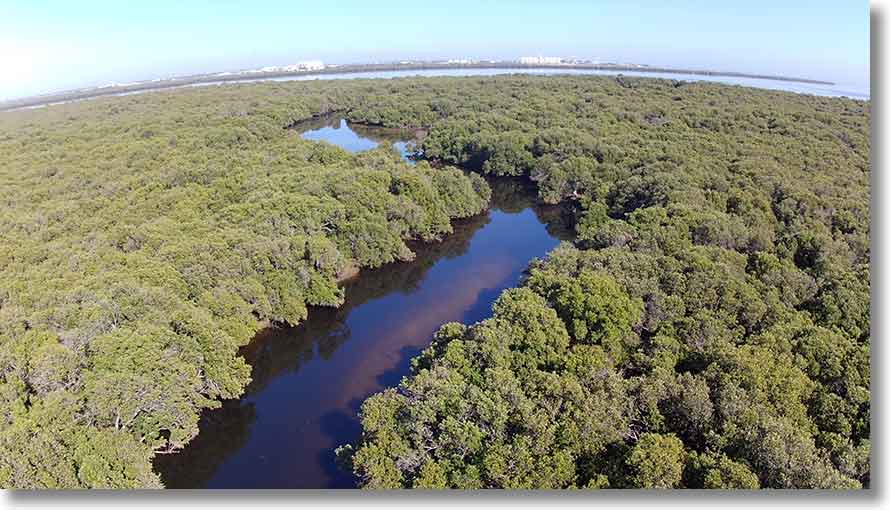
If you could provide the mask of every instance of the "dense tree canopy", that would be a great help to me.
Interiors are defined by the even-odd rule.
[[[500,76],[496,77],[262,83],[190,89],[101,99],[0,116],[0,487],[153,487],[161,484],[149,467],[152,454],[178,448],[195,436],[200,411],[242,394],[250,369],[237,352],[265,321],[298,324],[310,305],[340,305],[344,295],[337,282],[355,270],[413,257],[406,239],[434,241],[451,232],[450,219],[473,215],[485,207],[490,191],[482,178],[453,169],[450,164],[483,174],[524,176],[535,183],[542,202],[572,204],[577,237],[532,266],[522,287],[502,294],[490,319],[474,325],[445,324],[401,385],[369,398],[362,407],[363,437],[339,451],[366,487],[701,487],[705,488],[850,487],[868,486],[870,473],[869,103],[711,84],[633,78]],[[304,141],[284,127],[336,110],[357,124],[423,129],[422,162],[410,167],[387,147],[355,155],[328,144]]]
[[[434,241],[451,232],[450,219],[475,215],[486,206],[490,191],[482,178],[422,163],[411,167],[386,147],[358,156],[327,144],[304,141],[285,128],[295,120],[326,111],[324,88],[292,90],[285,101],[268,89],[235,87],[215,90],[150,94],[136,98],[113,98],[0,116],[0,429],[0,487],[150,487],[160,485],[149,464],[153,452],[174,450],[196,435],[201,409],[217,407],[221,399],[239,397],[249,380],[250,369],[237,352],[265,322],[296,324],[305,319],[308,305],[338,306],[344,298],[337,281],[358,269],[414,257],[406,240]]]
[[[523,288],[505,293],[495,306],[493,318],[475,325],[446,324],[400,386],[369,398],[362,408],[364,433],[360,443],[339,450],[366,487],[553,487],[845,488],[869,485],[870,420],[869,373],[869,103],[715,85],[626,78],[511,78],[426,81],[415,90],[396,92],[399,103],[370,103],[349,113],[356,120],[429,129],[421,148],[425,157],[496,175],[525,175],[537,184],[542,201],[575,203],[577,238],[533,265]]]

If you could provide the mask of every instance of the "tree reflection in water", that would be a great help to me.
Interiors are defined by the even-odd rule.
[[[564,208],[537,205],[526,183],[506,178],[492,181],[492,210],[454,224],[454,233],[437,243],[417,243],[411,246],[417,257],[413,261],[394,263],[361,273],[345,283],[346,299],[341,308],[313,307],[307,320],[296,328],[264,328],[241,352],[252,367],[252,381],[243,397],[204,413],[197,438],[177,454],[157,455],[154,465],[168,488],[195,488],[211,486],[282,487],[351,487],[351,474],[336,470],[331,446],[354,439],[361,431],[355,414],[363,398],[384,387],[394,385],[409,371],[410,361],[428,342],[433,330],[447,320],[478,320],[488,315],[490,305],[503,288],[514,285],[527,262],[489,248],[488,243],[499,243],[504,236],[520,246],[539,244],[529,257],[542,256],[560,240],[571,239],[571,229]],[[313,387],[280,389],[284,378],[298,374],[306,364],[333,359],[347,345],[355,363],[295,382]],[[303,420],[311,425],[294,424],[287,437],[251,438],[251,434],[263,434],[255,427],[260,412],[268,420],[277,420],[273,430],[279,430],[287,419]],[[546,232],[517,231],[515,224],[500,228],[491,221],[506,221],[528,210],[534,213],[524,220],[546,228]],[[384,307],[386,299],[397,300],[386,309],[387,317],[369,321],[352,316],[368,302]],[[315,448],[317,458],[295,458],[282,465],[279,459],[266,459],[271,447],[267,441],[278,441],[282,450],[292,450],[294,456],[305,456]],[[463,266],[433,282],[427,281],[430,270],[444,261],[457,259]],[[236,463],[247,467],[220,470],[237,453],[242,458]],[[398,303],[398,299],[425,300],[413,307]],[[297,407],[319,407],[317,416]],[[251,439],[265,443],[252,448],[247,446]],[[395,307],[405,308],[402,316],[391,310]],[[292,468],[300,472],[281,472]]]

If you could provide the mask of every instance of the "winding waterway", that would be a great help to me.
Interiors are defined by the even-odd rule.
[[[412,245],[417,256],[412,262],[391,264],[363,272],[345,284],[346,302],[339,308],[312,308],[308,320],[296,328],[263,330],[242,352],[253,368],[251,383],[242,399],[225,402],[221,408],[204,414],[199,434],[181,453],[157,456],[155,466],[168,488],[354,488],[353,476],[335,465],[334,448],[359,438],[361,429],[357,416],[361,402],[369,395],[395,385],[409,372],[410,360],[426,347],[437,328],[448,321],[475,322],[488,317],[492,303],[504,289],[517,286],[529,261],[542,256],[571,235],[561,207],[537,205],[529,188],[520,181],[506,179],[492,182],[493,197],[489,211],[454,224],[454,233],[438,243]],[[302,137],[338,144],[350,150],[366,150],[380,143],[407,143],[384,134],[371,138],[373,131],[355,129],[342,119],[328,118],[303,126]]]

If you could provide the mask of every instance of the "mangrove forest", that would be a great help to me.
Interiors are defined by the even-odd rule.
[[[380,268],[433,260],[428,247],[447,244],[455,231],[475,230],[490,207],[509,211],[498,191],[505,182],[532,190],[535,212],[566,231],[529,240],[550,250],[534,257],[481,314],[435,325],[435,334],[416,333],[407,372],[356,404],[359,431],[327,453],[348,480],[368,489],[413,488],[868,488],[870,483],[870,102],[708,83],[620,76],[532,76],[518,75],[265,82],[176,89],[0,113],[0,488],[162,488],[157,467],[199,442],[207,416],[239,399],[252,385],[251,348],[258,333],[297,327],[324,311],[358,306],[349,293],[367,273],[381,289]],[[410,162],[388,142],[357,152],[300,136],[300,126],[331,118],[361,129],[411,133]],[[361,359],[324,377],[342,381],[361,368]],[[423,307],[437,307],[449,294],[428,293]],[[411,278],[395,287],[411,299]],[[391,335],[411,335],[394,322]]]

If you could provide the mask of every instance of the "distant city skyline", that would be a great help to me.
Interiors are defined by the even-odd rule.
[[[194,1],[179,5],[168,0],[132,5],[104,1],[24,3],[0,6],[0,100],[70,89],[195,74],[288,65],[305,60],[341,64],[402,60],[515,60],[525,56],[556,56],[625,63],[803,77],[869,88],[869,3],[789,0],[780,5],[764,0],[736,4],[683,0],[667,5],[655,2],[565,1],[536,4],[506,1],[486,3],[453,0],[447,4],[421,5],[403,1],[374,4],[352,0],[320,5],[315,2],[253,2],[248,9],[239,3]]]

